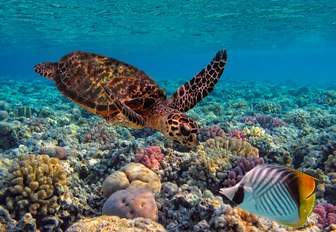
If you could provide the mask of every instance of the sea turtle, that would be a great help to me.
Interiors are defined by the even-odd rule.
[[[109,122],[126,126],[132,128],[139,128],[150,127],[160,131],[168,138],[185,146],[194,146],[198,144],[198,132],[199,126],[192,118],[183,113],[192,108],[212,91],[223,72],[227,58],[227,51],[224,49],[218,52],[211,62],[188,82],[178,88],[176,92],[167,100],[165,93],[155,81],[144,72],[128,64],[118,60],[100,55],[81,51],[76,51],[64,56],[58,63],[46,62],[35,65],[34,71],[40,75],[48,78],[54,81],[59,91],[65,96],[80,106],[92,113],[104,118]]]

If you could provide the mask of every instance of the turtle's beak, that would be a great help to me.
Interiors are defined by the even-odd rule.
[[[41,63],[34,66],[34,70],[36,73],[49,79],[53,79],[55,74],[56,67],[56,63],[48,62],[43,62],[45,63]]]

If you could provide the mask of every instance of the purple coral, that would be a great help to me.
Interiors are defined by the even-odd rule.
[[[233,170],[228,172],[229,173],[224,174],[224,178],[223,185],[224,188],[233,186],[237,184],[244,176],[248,171],[252,170],[255,166],[264,164],[264,162],[263,158],[254,156],[247,156],[242,158],[238,161],[236,166]]]
[[[318,227],[322,229],[323,229],[331,224],[336,224],[336,206],[333,205],[329,203],[325,203],[321,204],[317,204],[315,207],[314,212],[315,213],[318,215]]]
[[[236,138],[242,141],[246,141],[247,140],[246,136],[244,132],[240,130],[231,130],[230,132],[226,134],[227,136],[232,138]]]
[[[200,129],[198,135],[200,141],[205,141],[209,139],[209,138],[213,138],[217,136],[219,136],[221,137],[225,135],[225,133],[223,129],[218,125],[213,125],[209,126],[206,126]]]
[[[141,163],[145,165],[147,167],[153,170],[154,169],[158,170],[161,166],[160,162],[162,162],[164,155],[162,152],[160,147],[158,146],[152,146],[142,149],[140,149],[138,153],[135,156],[135,162]]]
[[[265,115],[261,115],[259,116],[252,116],[244,117],[242,120],[242,122],[250,122],[254,124],[258,123],[264,128],[270,129],[270,130],[276,127],[280,127],[283,126],[287,127],[289,125],[280,119],[275,117],[270,117]]]

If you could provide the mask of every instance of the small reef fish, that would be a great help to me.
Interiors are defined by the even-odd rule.
[[[308,216],[312,213],[315,203],[316,194],[315,193],[316,179],[300,171],[283,166],[267,165],[259,165],[248,172],[239,183],[232,187],[220,189],[220,193],[225,196],[239,207],[244,210],[259,216],[275,221],[280,224],[292,227],[298,227],[303,225],[306,221]]]

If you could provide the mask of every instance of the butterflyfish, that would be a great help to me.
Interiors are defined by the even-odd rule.
[[[248,172],[239,183],[232,187],[220,189],[220,193],[225,196],[239,207],[244,210],[251,213],[274,221],[280,224],[292,227],[301,227],[306,221],[308,216],[312,213],[315,203],[316,194],[315,193],[316,179],[300,171],[283,166],[267,165],[259,165]]]

